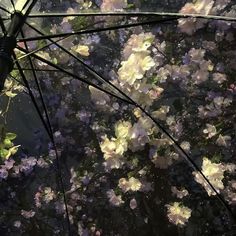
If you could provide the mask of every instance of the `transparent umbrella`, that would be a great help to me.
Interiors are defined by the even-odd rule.
[[[135,1],[115,0],[91,1],[84,0],[52,1],[13,1],[0,1],[2,35],[0,45],[1,104],[2,108],[1,142],[0,146],[1,166],[0,172],[2,201],[0,206],[3,213],[0,219],[2,235],[156,235],[233,235],[235,202],[235,115],[233,111],[235,107],[235,5],[230,1],[159,1]]]

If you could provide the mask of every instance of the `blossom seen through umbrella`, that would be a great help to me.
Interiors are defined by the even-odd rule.
[[[234,235],[234,221],[236,188],[235,179],[235,57],[235,3],[229,0],[225,1],[217,0],[177,1],[113,0],[90,1],[85,0],[49,1],[37,0],[17,38],[14,69],[6,80],[4,89],[1,94],[1,139],[0,154],[1,160],[0,177],[1,215],[0,222],[2,235],[112,235]],[[0,1],[2,23],[7,27],[9,23],[7,11],[13,12],[17,1]],[[181,17],[177,14],[196,14],[200,17]],[[167,14],[163,16],[153,14],[158,12]]]

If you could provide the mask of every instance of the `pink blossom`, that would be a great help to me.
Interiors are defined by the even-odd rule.
[[[107,12],[112,11],[118,11],[116,10],[120,11],[124,9],[123,8],[127,7],[127,1],[125,0],[103,0],[101,7],[101,11],[104,12],[109,11]]]
[[[21,209],[21,214],[24,218],[28,219],[34,217],[35,213],[33,210],[28,211],[22,210]]]
[[[137,209],[137,202],[135,198],[134,198],[130,200],[130,207],[133,211],[136,207]]]
[[[3,168],[0,168],[0,181],[2,179],[6,179],[8,177],[8,173],[7,169]]]
[[[11,159],[9,160],[7,160],[4,162],[5,166],[6,169],[9,170],[13,168],[15,161]]]

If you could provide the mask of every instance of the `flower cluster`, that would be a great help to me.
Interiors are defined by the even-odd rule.
[[[189,208],[182,205],[181,204],[180,202],[174,202],[174,203],[166,205],[168,212],[167,211],[167,216],[170,222],[171,222],[176,225],[183,226],[186,224],[191,216],[191,212],[193,212]]]
[[[123,157],[125,152],[129,149],[135,151],[142,150],[149,141],[149,135],[153,133],[153,123],[148,118],[140,117],[137,122],[132,125],[129,121],[120,121],[115,124],[115,130],[116,138],[107,139],[107,136],[103,137],[103,140],[100,145],[101,150],[104,154],[104,159],[106,160],[105,165],[107,169],[112,169],[116,168],[117,169],[121,167],[123,163]]]
[[[40,208],[41,206],[42,208],[42,203],[48,204],[49,203],[54,199],[56,198],[56,196],[55,192],[50,188],[52,187],[43,187],[45,188],[40,187],[38,192],[35,195],[34,200],[35,198],[35,203],[36,207]]]
[[[186,189],[184,189],[178,190],[178,188],[174,186],[172,186],[171,189],[173,195],[176,195],[177,198],[181,199],[190,194],[189,193]]]
[[[118,86],[127,94],[131,96],[135,101],[148,106],[152,104],[155,99],[159,98],[164,89],[156,85],[152,85],[150,80],[144,75],[158,64],[151,55],[151,47],[154,41],[154,35],[151,33],[141,33],[139,34],[132,34],[129,39],[123,50],[123,55],[124,61],[121,62],[121,66],[118,71],[118,80],[115,84]]]
[[[123,162],[123,160],[122,162],[124,152],[127,151],[127,142],[125,139],[121,139],[115,138],[109,139],[106,137],[104,137],[104,139],[102,143],[100,144],[101,150],[104,154],[104,158],[106,162],[104,163],[107,170],[116,168],[117,169],[121,167]]]
[[[107,196],[109,199],[110,204],[112,204],[114,206],[119,206],[124,203],[124,202],[121,197],[121,195],[116,195],[114,191],[115,190],[110,190],[108,191],[107,192]]]
[[[180,11],[180,13],[185,14],[197,14],[208,15],[210,12],[214,4],[214,1],[212,0],[198,0],[193,3],[186,3],[186,4]],[[199,29],[203,28],[205,23],[207,22],[206,20],[191,18],[187,19],[180,19],[178,20],[180,29],[181,31],[190,35],[191,35]]]
[[[133,191],[137,191],[141,189],[142,183],[137,179],[133,177],[132,177],[127,180],[128,179],[122,178],[120,179],[119,182],[118,186],[122,189],[123,192]]]
[[[125,47],[123,52],[125,61],[121,61],[121,66],[118,72],[120,82],[123,84],[127,83],[132,86],[135,82],[137,80],[141,80],[144,76],[145,72],[151,69],[155,64],[154,60],[151,58],[149,49],[153,40],[154,40],[154,36],[150,33],[142,33],[138,35],[132,35],[128,41],[126,46]]]
[[[222,180],[224,179],[224,175],[225,169],[223,164],[218,164],[211,162],[208,158],[204,157],[203,159],[202,168],[201,167],[202,172],[206,177],[215,189],[216,189],[218,193],[219,191],[224,189],[224,186]],[[207,192],[209,196],[213,195],[217,195],[216,194],[209,185],[198,172],[194,171],[193,173],[195,180],[203,186]]]

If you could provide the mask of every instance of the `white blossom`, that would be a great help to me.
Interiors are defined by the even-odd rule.
[[[205,157],[204,156],[202,165],[201,170],[204,175],[209,181],[216,190],[218,192],[224,189],[224,186],[222,181],[224,177],[224,173],[225,169],[223,164],[220,163],[218,164],[212,162],[207,158]],[[217,195],[216,194],[209,185],[197,171],[194,171],[193,173],[195,180],[203,186],[207,192],[209,196],[213,195]]]
[[[192,210],[182,205],[178,202],[174,202],[174,203],[166,205],[168,212],[167,211],[167,216],[170,222],[176,225],[183,226],[187,223],[189,218],[190,218]]]

